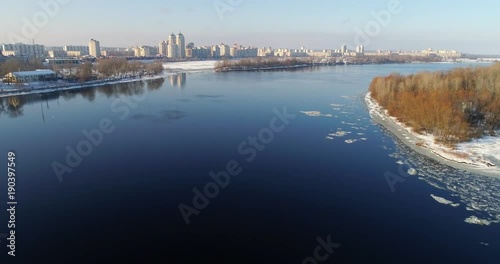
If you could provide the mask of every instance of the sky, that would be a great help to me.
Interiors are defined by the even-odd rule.
[[[364,44],[366,50],[421,50],[429,48],[455,50],[468,53],[500,55],[500,0],[358,0],[349,1],[341,0],[191,0],[187,1],[159,0],[29,0],[15,1],[0,0],[2,11],[0,18],[0,43],[25,42],[35,42],[46,46],[87,45],[91,38],[99,40],[102,47],[126,47],[138,45],[156,46],[172,33],[183,32],[187,43],[192,42],[197,46],[236,43],[246,46],[281,48],[338,49],[344,44],[352,48],[359,44]]]

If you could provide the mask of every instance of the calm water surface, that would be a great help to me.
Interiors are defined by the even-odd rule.
[[[324,263],[349,263],[370,260],[374,263],[498,263],[500,256],[500,225],[493,223],[488,226],[468,224],[464,220],[472,216],[492,221],[500,219],[500,180],[454,170],[415,154],[371,121],[363,100],[372,77],[396,72],[409,73],[425,70],[451,69],[461,64],[413,64],[333,67],[291,72],[260,72],[215,74],[211,72],[183,74],[156,81],[100,87],[96,89],[1,99],[0,118],[1,156],[12,150],[17,153],[17,260],[21,263],[48,263],[49,259],[68,263],[96,263],[103,260],[134,260],[138,263],[281,263],[302,263],[308,257],[312,257],[320,239],[340,244]],[[178,207],[182,203],[193,207],[194,188],[201,189],[212,180],[208,173],[222,171],[232,159],[241,165],[241,174],[231,177],[230,183],[186,224]],[[282,110],[297,116],[280,133],[275,133],[249,163],[238,149],[241,143],[268,127],[276,112]],[[75,149],[88,138],[81,132],[97,130],[103,120],[114,130],[103,137],[72,170],[58,178],[52,166],[56,162],[65,166],[69,149]],[[393,193],[384,175],[398,175],[405,181],[395,184]],[[461,204],[457,207],[437,203],[430,194]],[[6,233],[7,211],[1,209],[0,233]],[[6,258],[5,240],[1,238],[1,258]],[[308,116],[304,111],[319,111],[323,116]],[[420,175],[408,176],[407,170],[414,167]],[[6,179],[4,175],[0,194],[6,192]],[[0,195],[2,208],[6,207],[6,195]],[[6,171],[6,160],[0,166]]]

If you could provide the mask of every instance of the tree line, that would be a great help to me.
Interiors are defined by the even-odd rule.
[[[437,140],[450,145],[480,137],[486,134],[495,136],[500,127],[500,62],[489,67],[478,67],[460,68],[449,71],[429,72],[424,72],[405,76],[395,73],[385,77],[377,77],[371,83],[369,89],[372,97],[394,117],[413,128],[416,132],[433,134]]]
[[[41,60],[25,60],[14,58],[10,58],[0,64],[0,78],[11,72],[24,71],[30,71],[38,69],[50,69],[63,76],[66,80],[83,82],[93,80],[108,78],[141,77],[145,75],[156,75],[161,73],[164,69],[161,62],[157,61],[150,63],[146,63],[138,61],[129,61],[124,58],[119,58],[101,59],[95,64],[90,62],[86,62],[77,64],[68,64],[44,66]]]
[[[280,58],[265,58],[260,57],[256,58],[250,58],[238,60],[224,60],[220,61],[215,64],[215,70],[217,71],[230,69],[231,70],[256,69],[261,68],[282,67],[286,67],[302,65],[312,64],[313,62],[312,58],[301,59],[295,58],[288,58],[284,59]]]
[[[438,62],[442,61],[442,57],[421,56],[399,55],[382,55],[380,56],[362,56],[349,58],[350,62],[356,64],[379,64],[400,63],[423,62]]]
[[[43,67],[42,61],[33,59],[31,60],[25,60],[14,58],[9,58],[4,62],[0,62],[0,78],[2,78],[7,74],[11,72],[24,71],[29,71],[38,69],[42,69]]]

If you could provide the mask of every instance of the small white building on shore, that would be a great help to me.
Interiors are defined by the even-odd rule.
[[[57,78],[57,74],[53,71],[52,70],[40,69],[41,70],[29,71],[12,72],[8,74],[3,78],[4,83],[24,83],[44,81],[49,81],[54,80]]]

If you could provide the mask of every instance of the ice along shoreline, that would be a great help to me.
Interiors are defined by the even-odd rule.
[[[392,133],[406,145],[416,152],[451,167],[490,177],[500,178],[500,165],[498,157],[500,154],[500,137],[491,137],[465,143],[459,144],[455,150],[441,144],[435,143],[432,135],[422,135],[412,131],[412,129],[397,121],[396,118],[389,116],[386,110],[381,107],[371,96],[369,91],[365,97],[365,102],[368,108],[372,120],[379,124]],[[488,155],[474,149],[482,149],[489,153],[494,153]]]

